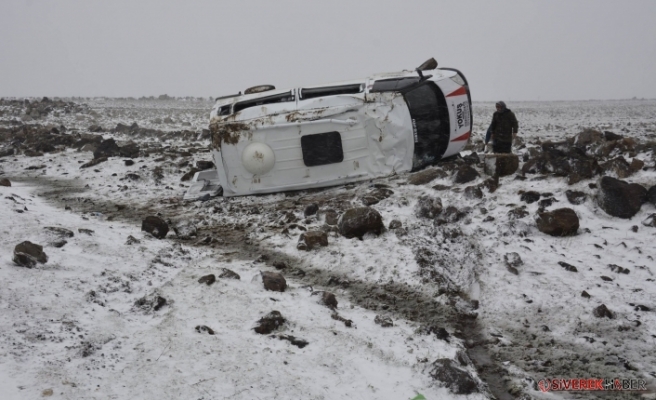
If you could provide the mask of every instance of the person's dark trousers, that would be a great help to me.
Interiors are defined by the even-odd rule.
[[[511,153],[512,142],[499,142],[495,140],[493,146],[493,152],[496,153]]]

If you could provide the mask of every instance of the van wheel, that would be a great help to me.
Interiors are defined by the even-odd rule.
[[[273,90],[275,89],[275,86],[271,85],[259,85],[247,88],[244,92],[244,94],[250,94],[263,92]]]

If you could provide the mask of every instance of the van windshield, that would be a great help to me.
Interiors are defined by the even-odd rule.
[[[408,105],[410,114],[412,119],[415,147],[413,161],[413,171],[437,162],[445,152],[449,144],[450,132],[449,116],[446,99],[439,87],[432,82],[427,82],[404,94],[405,101]]]

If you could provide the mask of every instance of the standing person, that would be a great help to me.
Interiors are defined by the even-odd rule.
[[[511,153],[511,149],[512,143],[516,136],[518,131],[518,122],[513,112],[507,108],[505,102],[500,101],[496,103],[496,111],[493,115],[492,122],[488,130],[491,132],[490,138],[493,142],[493,153]]]

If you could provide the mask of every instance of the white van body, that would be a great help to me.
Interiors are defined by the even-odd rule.
[[[211,112],[212,154],[217,172],[203,171],[195,177],[197,188],[188,192],[190,198],[221,185],[225,197],[323,187],[370,179],[419,169],[462,151],[470,136],[472,127],[471,99],[466,79],[458,70],[436,68],[436,62],[434,68],[373,75],[365,79],[326,85],[263,92],[219,98]]]

